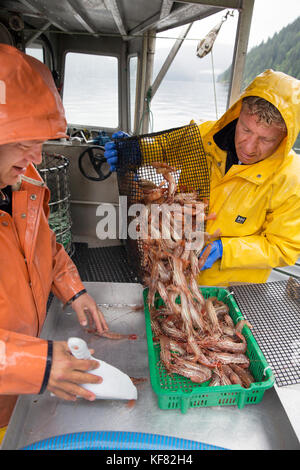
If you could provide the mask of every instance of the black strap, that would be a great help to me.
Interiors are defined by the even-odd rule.
[[[71,304],[73,302],[79,297],[87,292],[86,289],[84,289],[80,291],[71,298],[67,303],[67,305]]]
[[[48,350],[47,355],[46,366],[43,380],[42,385],[40,389],[39,394],[42,394],[45,390],[48,384],[50,373],[51,368],[52,364],[53,350],[53,342],[52,340],[48,340]]]

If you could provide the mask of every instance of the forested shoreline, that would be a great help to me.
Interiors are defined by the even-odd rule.
[[[285,27],[271,38],[250,50],[247,55],[243,81],[243,89],[258,75],[267,69],[271,69],[283,72],[292,76],[300,80],[300,16],[294,22]],[[231,71],[231,67],[218,77],[218,81],[225,83],[230,81]],[[300,134],[296,142],[295,147],[300,148]]]
[[[269,68],[289,74],[296,78],[300,79],[300,16],[295,21],[284,28],[279,33],[275,33],[273,37],[250,50],[247,55],[243,83],[244,88],[259,74]],[[230,82],[231,67],[219,76],[218,80],[222,82]]]

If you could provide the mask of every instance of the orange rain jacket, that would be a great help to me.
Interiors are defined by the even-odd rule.
[[[12,188],[12,216],[0,209],[0,427],[7,425],[18,394],[38,394],[45,384],[45,372],[49,372],[48,341],[38,338],[46,316],[46,305],[51,290],[64,304],[84,288],[76,267],[62,246],[56,242],[55,235],[50,229],[48,222],[50,193],[32,164],[17,186]],[[23,140],[60,138],[65,135],[66,124],[62,105],[49,71],[43,64],[10,46],[0,44],[0,85],[2,89],[0,104],[0,144]],[[17,103],[23,99],[26,105],[23,109]]]

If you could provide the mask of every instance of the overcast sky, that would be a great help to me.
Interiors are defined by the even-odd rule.
[[[254,9],[251,26],[251,31],[249,39],[248,50],[273,36],[274,33],[279,31],[300,16],[300,0],[255,0],[255,4]],[[223,17],[227,10],[224,10],[224,12],[218,13],[200,21],[194,23],[187,37],[187,41],[198,41],[210,31]],[[233,17],[229,16],[226,22],[223,24],[218,36],[217,40],[224,44],[233,44],[238,16],[238,12],[236,10]],[[176,28],[167,32],[158,34],[158,36],[176,37],[182,28]],[[171,47],[170,39],[157,39],[156,47]]]

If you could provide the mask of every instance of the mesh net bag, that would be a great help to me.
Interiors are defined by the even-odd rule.
[[[63,245],[67,252],[71,255],[73,249],[71,228],[72,224],[70,210],[70,200],[69,177],[69,160],[65,157],[61,155],[42,152],[42,162],[38,165],[37,169],[50,191],[50,197],[49,206],[50,210],[49,223],[50,228],[55,232],[57,241]]]
[[[157,185],[162,184],[163,178],[150,163],[155,162],[163,162],[177,169],[175,176],[178,192],[187,192],[196,191],[200,199],[209,201],[210,187],[209,172],[199,129],[196,123],[185,126],[160,132],[123,138],[115,140],[116,148],[118,152],[118,165],[117,169],[119,192],[120,196],[126,196],[128,209],[131,205],[140,203],[143,193],[139,181],[144,180],[151,181]],[[143,268],[144,248],[142,239],[132,239],[127,236],[127,228],[132,220],[127,211],[126,217],[122,217],[122,231],[129,263],[139,281],[143,282]]]

